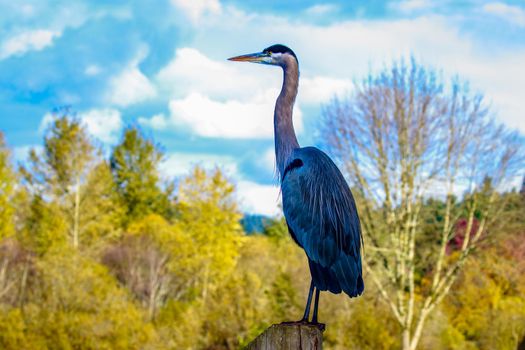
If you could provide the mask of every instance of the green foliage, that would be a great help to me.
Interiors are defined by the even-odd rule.
[[[124,133],[121,143],[114,148],[110,161],[112,171],[118,193],[123,204],[126,209],[126,224],[130,221],[139,219],[150,213],[156,213],[164,216],[168,218],[172,216],[172,209],[170,205],[172,188],[169,185],[164,191],[160,186],[160,178],[158,166],[162,159],[163,154],[159,146],[144,136],[138,128],[134,127],[129,127]]]
[[[270,220],[270,222],[266,225],[265,226],[264,232],[267,236],[277,240],[286,239],[289,237],[288,228],[285,220],[282,216],[281,218]]]
[[[25,225],[25,230],[22,231],[22,240],[28,248],[39,254],[43,254],[53,246],[63,246],[68,244],[67,236],[68,226],[65,218],[62,213],[58,204],[53,202],[47,203],[42,197],[42,195],[36,194],[32,199],[29,208],[29,213]]]

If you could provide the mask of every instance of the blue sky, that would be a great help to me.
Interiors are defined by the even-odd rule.
[[[281,72],[275,67],[227,62],[226,57],[258,51],[274,43],[282,43],[291,47],[299,57],[301,73],[300,91],[295,112],[295,122],[300,143],[304,145],[316,144],[316,128],[321,106],[333,96],[351,92],[354,81],[400,57],[411,55],[449,76],[457,75],[470,82],[471,89],[484,93],[500,121],[525,133],[525,117],[522,106],[525,99],[525,2],[408,0],[402,1],[241,1],[207,0],[112,1],[110,6],[104,1],[0,1],[0,129],[4,132],[17,161],[23,161],[29,148],[41,145],[43,130],[54,108],[68,105],[84,121],[90,133],[108,149],[117,142],[122,129],[128,124],[138,124],[165,147],[166,157],[161,169],[166,177],[185,175],[192,164],[223,167],[237,186],[244,211],[271,214],[277,212],[278,192],[274,178],[273,136],[273,107],[281,82]]]

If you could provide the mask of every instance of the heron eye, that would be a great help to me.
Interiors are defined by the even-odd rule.
[[[269,51],[266,53],[270,56],[273,54],[271,53],[273,52]]]

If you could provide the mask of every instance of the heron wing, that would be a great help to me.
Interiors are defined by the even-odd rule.
[[[360,223],[354,199],[346,181],[337,167],[327,155],[315,147],[307,147],[294,150],[290,164],[284,172],[281,183],[283,203],[283,209],[287,223],[296,241],[305,251],[309,259],[323,268],[327,268],[343,282],[341,286],[348,294],[356,294],[356,285],[361,278],[361,261],[360,254],[361,234]],[[349,288],[344,288],[347,283]]]

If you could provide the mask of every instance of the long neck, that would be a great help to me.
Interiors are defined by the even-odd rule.
[[[300,148],[294,130],[292,117],[294,104],[298,89],[298,81],[299,75],[297,63],[295,59],[289,59],[283,67],[284,76],[282,89],[277,99],[275,108],[274,117],[275,147],[277,168],[281,177],[287,165],[292,152],[296,148]]]

